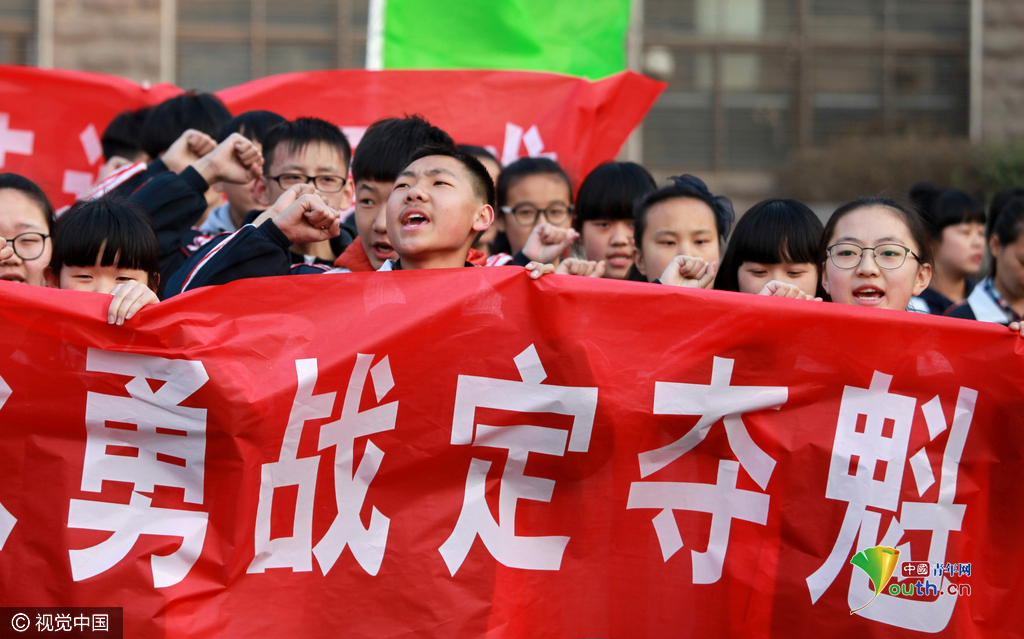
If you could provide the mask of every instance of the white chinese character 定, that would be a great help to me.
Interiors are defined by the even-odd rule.
[[[451,439],[452,444],[501,448],[509,451],[500,480],[497,521],[485,502],[486,480],[492,462],[473,458],[467,476],[463,506],[454,530],[439,550],[453,577],[465,560],[474,541],[478,535],[492,556],[506,567],[537,570],[558,570],[569,536],[519,536],[514,533],[517,504],[521,498],[550,503],[555,484],[554,480],[526,475],[525,468],[530,452],[563,457],[568,452],[586,452],[589,448],[598,397],[598,388],[558,386],[540,383],[548,377],[533,344],[514,358],[522,381],[516,381],[459,375]],[[532,425],[492,426],[475,423],[476,408],[490,408],[526,413],[554,413],[574,417],[571,432]]]

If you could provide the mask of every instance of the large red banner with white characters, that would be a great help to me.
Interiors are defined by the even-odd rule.
[[[0,606],[123,607],[126,637],[584,637],[773,636],[1010,637],[1024,627],[1024,543],[1024,345],[1003,326],[829,304],[559,276],[533,281],[519,268],[264,279],[197,290],[147,308],[121,328],[104,323],[109,296],[0,284]],[[866,574],[848,562],[855,553],[878,544],[901,549],[900,564],[885,592],[853,616],[874,592]]]
[[[577,184],[599,163],[613,159],[630,133],[638,125],[666,85],[629,71],[595,82],[560,74],[506,71],[392,71],[334,70],[280,74],[216,92],[233,114],[255,109],[273,110],[290,119],[303,116],[322,117],[342,127],[355,147],[369,124],[383,117],[420,113],[452,135],[457,143],[488,146],[504,165],[524,156],[545,156],[559,160]],[[80,72],[0,65],[0,172],[20,173],[39,183],[57,208],[70,204],[90,190],[103,163],[100,137],[109,122],[121,111],[156,104],[182,91],[166,83],[147,88],[119,77]]]

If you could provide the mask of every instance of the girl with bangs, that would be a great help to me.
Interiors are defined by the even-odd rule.
[[[147,215],[139,206],[116,196],[108,196],[95,200],[78,202],[57,220],[52,238],[53,249],[47,276],[50,285],[62,289],[110,294],[113,298],[108,309],[108,323],[120,325],[135,315],[142,307],[159,301],[155,292],[159,282],[159,249],[157,239]]]
[[[911,309],[938,315],[944,314],[952,305],[965,299],[971,294],[975,286],[974,278],[981,271],[985,250],[986,237],[985,232],[986,215],[982,204],[968,193],[955,190],[942,190],[926,182],[913,186],[909,194],[928,227],[934,259],[933,275],[928,288],[912,300]]]
[[[633,264],[634,248],[634,206],[641,199],[658,188],[654,179],[641,165],[630,162],[609,162],[596,167],[584,180],[577,195],[576,214],[573,226],[580,235],[579,243],[584,249],[586,260],[605,263],[603,277],[613,279],[626,279]]]
[[[714,288],[720,290],[803,299],[820,299],[825,294],[819,287],[818,247],[824,227],[818,218],[806,205],[791,199],[769,199],[755,205],[740,218],[721,263]]]

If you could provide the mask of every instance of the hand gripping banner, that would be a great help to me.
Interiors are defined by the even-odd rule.
[[[125,637],[630,637],[1011,636],[1023,627],[1024,499],[1024,345],[1006,327],[820,303],[557,276],[531,281],[521,269],[512,267],[269,279],[201,289],[145,309],[123,327],[105,324],[108,296],[0,283],[0,599],[4,608],[54,606],[123,607]]]

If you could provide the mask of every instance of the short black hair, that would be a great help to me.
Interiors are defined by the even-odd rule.
[[[997,237],[1001,248],[1017,242],[1024,228],[1024,197],[1009,198],[1003,205],[999,215],[992,225],[989,240],[993,235]],[[991,266],[991,276],[996,274],[996,262],[993,258]]]
[[[58,219],[52,237],[52,254],[50,267],[54,277],[59,278],[61,269],[65,266],[94,266],[102,248],[101,266],[114,266],[121,268],[142,270],[148,274],[149,279],[148,286],[155,291],[159,281],[159,245],[148,214],[139,204],[115,195],[107,195],[98,199],[78,201]]]
[[[465,167],[470,179],[474,194],[482,203],[489,204],[493,209],[495,205],[495,191],[493,181],[483,164],[474,156],[463,152],[453,146],[447,145],[426,145],[413,152],[403,170],[417,160],[428,156],[443,156],[450,157],[458,161]]]
[[[1013,201],[1020,199],[1024,199],[1024,187],[1013,187],[999,192],[995,195],[990,203],[988,213],[988,222],[986,232],[986,239],[989,239],[994,232],[997,223],[1002,214]]]
[[[227,139],[232,133],[240,133],[253,142],[262,143],[267,132],[276,125],[288,121],[282,116],[273,112],[262,110],[254,110],[242,113],[228,120],[220,129],[215,137],[216,141],[220,143]]]
[[[155,158],[165,151],[188,129],[195,129],[214,137],[222,125],[231,118],[231,114],[215,94],[188,92],[181,95],[171,98],[149,110],[142,125],[141,139],[142,147],[150,157]]]
[[[573,204],[573,190],[571,180],[561,166],[552,159],[541,157],[526,157],[519,159],[503,168],[496,185],[496,199],[498,206],[504,206],[508,204],[507,200],[508,190],[524,178],[534,175],[552,175],[564,181],[569,193],[569,204]]]
[[[638,249],[642,246],[643,235],[647,225],[646,220],[649,210],[658,204],[676,198],[689,198],[701,201],[708,205],[714,215],[720,246],[724,245],[735,217],[731,201],[726,196],[713,196],[708,190],[704,182],[695,176],[687,175],[671,177],[673,184],[657,190],[649,194],[637,205],[634,218],[634,229],[635,243]]]
[[[607,162],[594,169],[584,180],[578,192],[575,211],[574,226],[578,232],[582,232],[583,222],[591,220],[613,220],[626,219],[632,221],[636,204],[645,196],[657,189],[656,182],[647,170],[640,165],[632,162]]]
[[[487,149],[481,146],[463,144],[459,144],[456,148],[466,154],[471,155],[481,160],[491,160],[500,166],[500,162],[494,154]]]
[[[983,204],[970,194],[963,191],[939,188],[929,183],[920,183],[913,186],[909,193],[911,199],[926,225],[933,241],[939,241],[946,227],[963,223],[976,223],[985,224],[986,216]]]
[[[42,189],[31,180],[18,174],[12,173],[0,173],[0,189],[10,189],[18,191],[22,193],[31,200],[38,205],[46,221],[48,232],[52,234],[54,226],[54,214],[52,206]]]
[[[351,168],[352,176],[355,182],[365,181],[394,182],[400,172],[411,163],[410,156],[420,148],[428,145],[454,147],[454,142],[447,132],[432,125],[420,115],[412,115],[401,118],[387,118],[376,121],[366,130],[357,147]]]
[[[335,149],[343,157],[346,173],[351,160],[352,152],[348,139],[338,126],[325,120],[309,117],[302,117],[294,120],[281,122],[267,131],[262,142],[265,171],[271,166],[279,147],[283,146],[290,153],[300,152],[313,143],[323,143]]]
[[[819,271],[821,265],[818,261],[818,248],[824,228],[821,222],[811,209],[795,199],[767,199],[756,204],[743,215],[736,224],[716,276],[714,289],[739,292],[738,271],[743,262],[753,262],[763,264],[778,264],[787,262],[799,264],[810,263]]]
[[[145,152],[142,146],[142,124],[149,109],[141,109],[137,111],[126,110],[117,115],[105,128],[101,138],[101,144],[105,160],[109,161],[112,157],[117,156],[133,161],[138,160]]]

